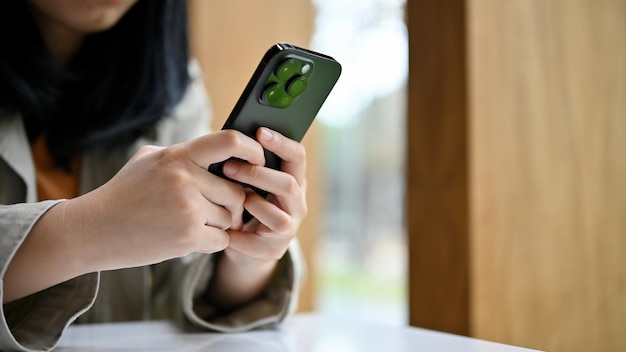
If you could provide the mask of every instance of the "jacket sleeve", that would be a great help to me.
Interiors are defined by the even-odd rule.
[[[194,254],[178,260],[174,263],[163,263],[153,266],[152,275],[155,290],[153,294],[153,319],[173,319],[182,327],[187,329],[223,332],[238,332],[261,328],[273,328],[294,312],[297,306],[299,290],[305,273],[305,269],[299,247],[298,242],[294,241],[285,255],[279,262],[270,283],[259,297],[246,305],[228,312],[219,311],[205,299],[208,285],[215,272],[215,266],[220,254]],[[159,290],[160,287],[168,289]]]
[[[274,327],[286,318],[295,312],[298,302],[299,291],[304,274],[304,264],[297,240],[293,240],[289,250],[279,262],[269,285],[260,297],[245,306],[227,313],[220,312],[208,303],[205,298],[207,285],[213,274],[212,266],[204,264],[201,260],[187,272],[182,287],[182,306],[186,319],[196,326],[201,328],[224,332],[236,332],[260,328]]]
[[[0,314],[0,351],[38,351],[51,349],[56,345],[67,326],[92,305],[95,298],[98,286],[98,273],[93,273],[78,277],[40,292],[2,306]],[[26,203],[10,205],[0,205],[0,277],[4,278],[9,263],[37,220],[51,207],[59,201],[47,201],[36,203]],[[0,283],[0,300],[4,295],[4,284],[3,279]]]

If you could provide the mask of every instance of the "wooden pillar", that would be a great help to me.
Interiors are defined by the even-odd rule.
[[[410,322],[413,325],[460,334],[468,334],[469,330],[468,205],[468,122],[465,37],[466,33],[464,0],[420,1],[408,1],[409,47],[409,88],[407,130],[408,155],[407,170],[407,209],[409,256]]]

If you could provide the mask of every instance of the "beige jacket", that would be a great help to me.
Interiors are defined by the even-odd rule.
[[[99,322],[153,319],[173,319],[188,327],[196,327],[218,331],[231,332],[271,326],[278,323],[295,309],[303,268],[302,259],[295,241],[286,256],[282,259],[273,281],[261,298],[249,305],[227,315],[220,314],[200,298],[212,274],[216,255],[193,254],[183,258],[145,267],[87,274],[12,303],[3,305],[0,312],[0,351],[25,351],[48,350],[54,348],[67,326],[76,320],[80,322]],[[24,127],[20,119],[0,111],[0,277],[2,279],[12,257],[39,217],[59,201],[37,202],[34,168]],[[192,81],[183,99],[170,118],[164,119],[152,132],[131,144],[114,150],[84,153],[82,160],[80,193],[86,193],[108,181],[139,147],[146,144],[168,145],[192,138],[208,132],[209,106],[198,67],[194,62],[190,67]],[[3,295],[3,281],[0,281],[0,300]]]

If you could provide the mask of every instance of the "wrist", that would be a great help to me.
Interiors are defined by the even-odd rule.
[[[84,195],[64,202],[55,210],[60,214],[56,217],[59,222],[58,226],[67,234],[68,242],[68,256],[72,261],[72,266],[76,267],[78,273],[83,274],[105,270],[110,268],[111,264],[106,261],[114,257],[107,254],[106,241],[101,240],[106,237],[102,232],[104,228],[97,220],[102,214],[89,206],[89,200],[87,195]]]
[[[240,271],[251,272],[265,272],[272,271],[277,264],[279,260],[271,259],[265,259],[252,257],[228,246],[224,251],[223,255],[221,259],[222,264],[228,265],[231,269]]]
[[[245,304],[253,300],[261,294],[268,286],[275,269],[278,261],[274,260],[264,260],[248,257],[241,253],[228,247],[219,257],[215,274],[207,290],[207,299],[219,309],[226,311]]]
[[[75,206],[75,200],[67,200],[59,203],[49,209],[47,213],[43,215],[37,225],[41,227],[44,232],[49,234],[56,233],[57,245],[56,253],[65,263],[68,274],[73,277],[92,272],[97,270],[87,258],[90,251],[88,247],[90,241],[86,240],[83,232],[81,229],[81,219],[82,215],[77,214],[78,207]]]

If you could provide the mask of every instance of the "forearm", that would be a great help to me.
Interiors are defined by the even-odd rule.
[[[85,263],[80,248],[83,244],[78,236],[67,227],[67,216],[66,212],[67,202],[62,202],[55,205],[42,215],[32,228],[13,257],[7,268],[3,279],[4,283],[3,304],[42,290],[89,272],[91,267]]]
[[[250,302],[259,296],[269,284],[278,261],[268,261],[245,257],[233,250],[228,249],[220,256],[215,273],[209,285],[207,293],[207,299],[216,307],[221,310],[227,311]]]

